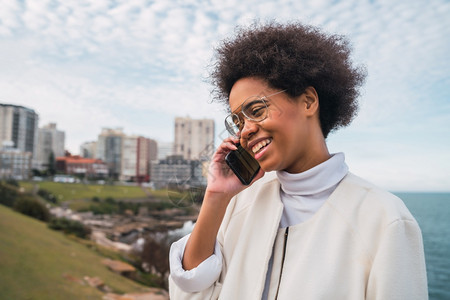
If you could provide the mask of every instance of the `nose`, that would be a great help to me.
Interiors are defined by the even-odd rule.
[[[251,137],[253,135],[258,131],[258,126],[256,123],[256,122],[246,119],[241,129],[240,133],[241,145],[243,141],[247,142]]]

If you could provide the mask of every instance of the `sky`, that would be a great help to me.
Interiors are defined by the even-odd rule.
[[[148,0],[109,1],[105,0],[40,0],[26,1],[0,0],[0,103],[20,105],[34,109],[39,115],[39,127],[51,122],[66,133],[66,148],[74,154],[79,153],[79,146],[84,142],[96,140],[102,128],[123,128],[124,132],[152,138],[162,143],[174,141],[174,117],[214,118],[216,126],[216,147],[225,136],[223,122],[225,111],[223,105],[211,103],[212,86],[208,82],[208,73],[214,58],[214,50],[223,39],[232,37],[237,26],[246,26],[256,21],[299,22],[316,26],[329,33],[345,35],[352,44],[354,65],[364,65],[369,73],[366,82],[361,90],[359,114],[350,126],[331,134],[327,139],[330,152],[344,152],[351,172],[391,191],[450,191],[450,0],[399,0],[395,1],[357,0],[226,0]]]

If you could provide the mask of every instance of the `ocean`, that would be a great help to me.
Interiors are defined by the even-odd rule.
[[[429,297],[430,300],[450,300],[450,193],[393,193],[402,199],[419,224],[421,229],[424,242],[425,257],[427,270]]]

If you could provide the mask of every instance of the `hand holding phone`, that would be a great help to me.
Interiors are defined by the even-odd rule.
[[[230,152],[226,155],[225,160],[230,168],[244,185],[249,185],[258,173],[260,169],[260,165],[253,156],[244,149],[240,144],[236,144],[237,149]]]

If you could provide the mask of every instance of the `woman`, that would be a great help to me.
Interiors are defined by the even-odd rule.
[[[217,63],[212,74],[217,99],[226,101],[231,113],[226,120],[231,137],[224,140],[213,156],[205,195],[195,228],[190,235],[173,244],[170,255],[171,265],[170,288],[171,299],[366,299],[427,299],[427,283],[421,234],[418,225],[401,200],[348,172],[343,153],[329,154],[325,140],[329,132],[349,124],[356,113],[358,90],[365,77],[364,71],[351,65],[349,45],[342,37],[325,34],[317,29],[299,24],[272,24],[241,29],[235,38],[224,42],[218,50]],[[235,150],[238,142],[259,162],[261,169],[250,186],[244,186],[228,167],[223,158],[231,151]]]

